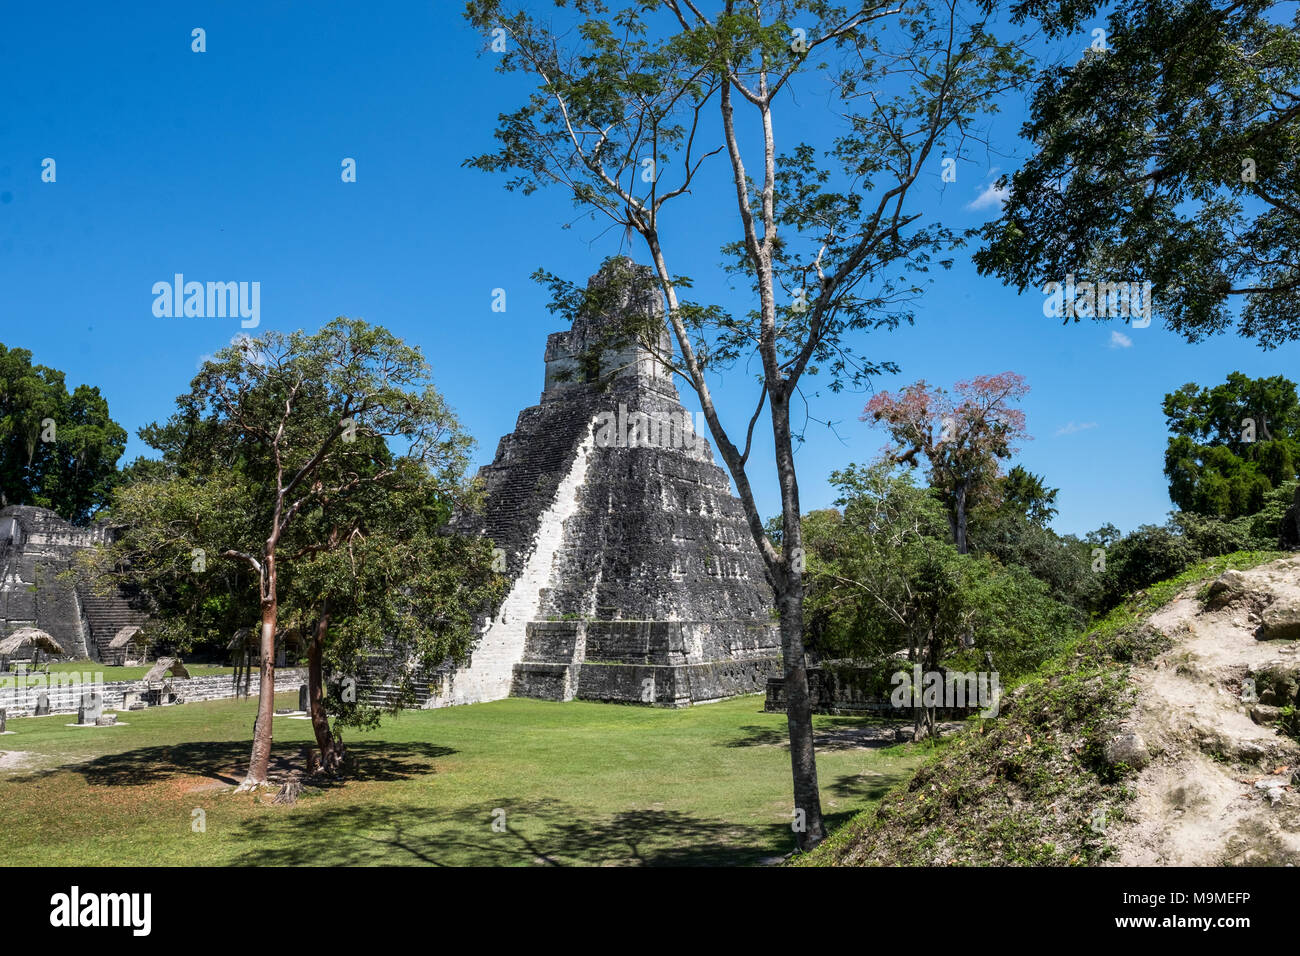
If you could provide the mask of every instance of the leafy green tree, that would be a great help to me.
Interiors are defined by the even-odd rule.
[[[807,609],[823,653],[887,662],[892,653],[905,647],[908,661],[928,672],[936,669],[945,651],[971,624],[961,593],[970,563],[959,560],[941,504],[887,462],[864,468],[854,465],[832,473],[831,483],[842,493],[836,504],[843,509],[842,516],[821,512],[805,529],[811,586]],[[914,710],[914,740],[933,730],[934,720],[918,702]]]
[[[1119,528],[1108,522],[1095,530],[1087,533],[1084,540],[1091,546],[1096,547],[1107,548],[1121,539],[1123,535]]]
[[[1027,671],[1051,655],[1079,621],[1079,615],[1050,597],[1047,586],[1022,568],[1004,568],[992,557],[958,553],[941,502],[886,461],[866,468],[853,465],[832,475],[831,482],[842,493],[836,504],[843,510],[814,512],[805,518],[805,540],[809,542],[810,614],[822,653],[891,665],[891,655],[905,647],[908,661],[928,671],[983,662],[1007,678]],[[934,731],[934,711],[917,701],[914,708],[914,740]]]
[[[1040,526],[1046,526],[1058,513],[1055,503],[1060,489],[1048,488],[1042,476],[1036,475],[1019,465],[1014,465],[1001,480],[1000,498],[1002,510],[1015,512],[1022,515],[1029,521]]]
[[[252,591],[260,619],[261,682],[258,717],[245,788],[265,784],[271,743],[275,642],[282,604],[302,627],[315,620],[312,653],[323,657],[334,612],[345,625],[366,610],[355,596],[376,593],[334,581],[312,587],[309,562],[341,548],[357,553],[360,539],[389,529],[395,507],[423,517],[463,491],[469,439],[428,380],[429,368],[421,353],[381,328],[340,317],[315,334],[271,332],[233,344],[204,364],[168,422],[142,428],[141,437],[161,454],[162,465],[139,470],[154,479],[136,482],[114,503],[113,518],[125,527],[117,560],[143,587],[164,598],[212,608],[214,626],[247,609]],[[341,757],[336,738],[322,719],[313,720],[324,758]],[[446,631],[433,622],[429,630],[457,648],[472,635],[465,629]],[[207,578],[208,564],[224,563],[243,575]],[[249,586],[242,596],[224,600],[238,581]],[[312,710],[324,699],[317,686]],[[411,558],[414,540],[401,552]],[[421,581],[413,576],[407,584],[413,590]]]
[[[408,475],[401,481],[373,483],[361,493],[322,502],[300,533],[313,543],[301,550],[286,588],[286,600],[304,622],[308,668],[309,708],[319,749],[319,771],[336,775],[345,765],[346,753],[338,728],[374,726],[383,711],[355,695],[356,678],[365,671],[380,676],[388,690],[388,712],[413,704],[417,680],[437,666],[465,664],[480,620],[504,595],[504,579],[494,569],[493,543],[484,538],[451,533],[446,526],[454,505],[469,507],[477,502],[476,488]],[[336,677],[327,687],[326,673]]]
[[[486,35],[504,31],[494,57],[500,70],[528,72],[539,84],[518,108],[501,113],[495,134],[501,148],[467,161],[476,168],[508,175],[507,187],[525,194],[552,185],[571,196],[578,207],[642,245],[663,295],[672,347],[658,358],[695,392],[715,446],[733,479],[753,537],[766,563],[780,619],[795,807],[805,824],[796,837],[805,851],[823,839],[803,638],[803,546],[795,454],[805,377],[825,373],[833,390],[894,366],[857,354],[855,335],[911,320],[910,303],[931,267],[951,265],[948,255],[964,238],[936,220],[914,188],[939,170],[943,158],[964,159],[977,141],[978,121],[997,109],[997,94],[1024,82],[1029,75],[1017,41],[992,34],[990,5],[919,2],[905,7],[873,2],[840,5],[819,0],[715,1],[706,7],[689,0],[557,0],[548,15],[536,15],[507,0],[469,0],[467,18]],[[737,229],[723,253],[753,309],[741,315],[688,298],[691,280],[673,268],[675,239],[699,229],[701,211],[689,203],[694,192],[721,187],[736,200],[723,225]],[[755,430],[767,410],[782,503],[781,551],[766,537],[747,469]],[[745,433],[728,429],[715,398],[716,373],[752,357],[761,371],[752,397],[743,401]],[[839,121],[810,139],[779,142],[777,131],[798,127],[780,118],[807,96],[830,101]],[[722,156],[721,180],[700,171],[714,156]],[[640,343],[662,354],[657,333]]]
[[[1060,536],[1050,529],[1031,521],[1021,513],[1003,509],[982,509],[973,515],[970,538],[971,553],[995,558],[1002,566],[1022,568],[1047,586],[1052,597],[1084,614],[1096,608],[1100,595],[1100,577],[1091,570],[1093,545],[1071,536]]]
[[[1300,407],[1294,383],[1281,376],[1253,379],[1234,371],[1224,384],[1204,389],[1190,383],[1165,397],[1164,410],[1171,434],[1165,456],[1165,472],[1170,481],[1170,498],[1183,511],[1229,519],[1258,512],[1270,491],[1295,477],[1300,460]]]
[[[1257,522],[1255,516],[1245,516],[1230,520],[1184,512],[1176,512],[1170,517],[1170,522],[1186,540],[1199,558],[1220,556],[1243,550],[1269,550],[1278,548],[1280,529],[1274,521],[1272,529],[1268,528],[1269,521]]]
[[[290,604],[304,609],[310,714],[319,749],[318,771],[337,775],[347,760],[340,727],[372,727],[384,711],[355,694],[357,674],[378,671],[393,694],[385,710],[391,712],[413,703],[419,675],[444,664],[460,665],[467,661],[478,618],[503,591],[502,578],[492,570],[493,548],[486,539],[441,533],[419,520],[403,520],[384,531],[354,532],[346,544],[320,551],[300,561],[292,575]]]
[[[150,617],[147,626],[151,642],[185,654],[196,648],[225,648],[233,633],[255,619],[260,612],[255,580],[246,565],[218,558],[224,549],[256,550],[262,488],[249,481],[239,466],[178,475],[175,464],[158,460],[153,478],[125,482],[117,488],[106,514],[119,533],[107,547],[88,551],[80,555],[83,578],[97,591],[108,592],[121,588]]]
[[[1103,585],[1104,589],[1103,606],[1107,608],[1117,605],[1125,596],[1157,582],[1177,575],[1202,557],[1192,540],[1182,534],[1177,526],[1171,522],[1164,525],[1143,525],[1107,547]]]
[[[1293,480],[1282,484],[1265,496],[1263,507],[1249,518],[1249,528],[1254,547],[1267,548],[1300,549],[1300,480]]]
[[[1001,480],[993,502],[975,508],[971,514],[969,538],[971,553],[993,557],[1006,568],[1021,568],[1046,585],[1053,599],[1073,608],[1080,614],[1086,614],[1098,605],[1100,594],[1100,577],[1091,570],[1093,545],[1071,535],[1059,536],[1046,524],[1058,513],[1055,504],[1058,489],[1047,487],[1043,478],[1018,465],[1011,468]]]
[[[1109,12],[1103,51],[1092,46],[1076,64],[1044,73],[1021,135],[1034,144],[1034,155],[1007,181],[1011,191],[1000,218],[984,227],[985,245],[974,257],[979,269],[1023,290],[1050,282],[1150,282],[1164,323],[1191,342],[1232,328],[1268,349],[1300,337],[1300,112],[1300,14],[1267,0],[1122,0]],[[1098,0],[1029,0],[1013,6],[1018,18],[1037,17],[1052,35],[1068,35],[1105,6]]]
[[[51,509],[71,522],[84,523],[105,505],[117,478],[116,465],[126,446],[127,432],[110,417],[107,402],[97,388],[79,384],[69,395],[62,372],[40,365],[33,365],[31,351],[0,345],[0,505],[32,505]]]

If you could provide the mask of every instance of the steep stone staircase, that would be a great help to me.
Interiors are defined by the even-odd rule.
[[[77,595],[80,599],[86,630],[86,647],[95,658],[107,664],[121,664],[128,653],[126,647],[110,651],[109,644],[122,627],[130,625],[142,625],[147,618],[145,614],[132,608],[120,593],[98,595],[85,588],[77,588]]]

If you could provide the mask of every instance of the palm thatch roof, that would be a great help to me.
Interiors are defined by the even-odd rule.
[[[139,626],[129,625],[121,628],[116,634],[109,644],[109,649],[119,649],[133,643],[138,644],[142,644],[147,643],[147,639],[140,635],[141,629]]]
[[[252,629],[245,627],[236,631],[228,645],[228,649],[233,650],[253,646],[253,633]]]
[[[189,678],[190,676],[181,659],[168,657],[164,657],[159,659],[142,680],[146,682],[161,681],[169,669],[175,678]]]
[[[53,655],[62,655],[67,653],[50,634],[36,628],[26,627],[18,630],[6,638],[0,641],[0,655],[10,656],[23,648],[31,646],[45,651]]]

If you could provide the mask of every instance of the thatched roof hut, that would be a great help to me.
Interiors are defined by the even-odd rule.
[[[66,652],[50,634],[36,628],[26,627],[18,630],[9,636],[0,641],[0,656],[11,656],[23,648],[30,647],[45,651],[52,655],[63,656]]]
[[[174,678],[184,678],[188,679],[190,675],[179,658],[161,657],[142,680],[146,682],[161,681],[169,669]]]
[[[109,649],[115,650],[123,648],[131,644],[143,645],[147,643],[147,639],[141,634],[141,626],[129,625],[121,628],[115,635],[108,645]]]

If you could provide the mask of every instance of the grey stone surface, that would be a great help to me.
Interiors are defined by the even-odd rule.
[[[1300,600],[1292,597],[1280,597],[1267,607],[1261,615],[1261,626],[1258,637],[1265,640],[1291,640],[1300,639]]]
[[[103,697],[101,693],[91,691],[83,694],[81,705],[78,711],[78,723],[85,724],[94,723],[103,713]]]
[[[298,710],[305,712],[310,711],[309,698],[309,690],[308,685],[304,684],[299,687],[298,698]]]
[[[1251,590],[1250,582],[1240,571],[1230,570],[1223,573],[1210,584],[1207,590],[1206,603],[1209,608],[1216,609],[1223,607],[1247,595]]]
[[[94,722],[96,726],[112,726],[116,724],[117,718],[115,714],[108,714],[106,715],[101,715],[95,718]]]
[[[37,695],[33,716],[43,716],[51,713],[50,699],[47,693],[42,692]]]
[[[1151,757],[1144,739],[1137,732],[1126,732],[1118,735],[1106,743],[1104,750],[1105,760],[1112,766],[1123,764],[1139,771],[1149,764]]]
[[[1281,707],[1259,703],[1252,706],[1249,713],[1253,722],[1262,726],[1269,726],[1277,724],[1281,718]]]
[[[1300,664],[1278,660],[1255,668],[1253,679],[1259,692],[1257,700],[1252,702],[1273,706],[1300,706]]]
[[[35,626],[53,636],[72,658],[98,659],[110,663],[121,663],[128,649],[109,650],[108,645],[122,626],[143,623],[146,615],[130,607],[123,593],[100,595],[59,575],[71,568],[78,552],[107,540],[110,532],[105,524],[86,527],[73,526],[48,509],[29,506],[11,506],[0,510],[0,637],[25,626]],[[30,649],[21,656],[31,657]]]
[[[0,707],[5,707],[10,717],[37,716],[36,709],[42,697],[46,702],[46,713],[78,714],[86,689],[85,685],[52,683],[46,688],[0,688]],[[158,704],[166,699],[161,693],[150,691],[137,681],[111,681],[96,685],[104,700],[104,707],[119,710],[143,708],[151,697]],[[189,678],[184,684],[184,700],[191,703],[239,696],[231,674]],[[306,669],[289,668],[275,672],[276,693],[292,692],[306,677]],[[260,676],[255,673],[250,679],[250,693],[255,698],[259,692]]]
[[[6,728],[7,713],[5,708],[0,708],[0,733],[5,732]]]

